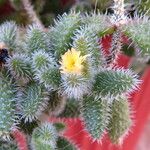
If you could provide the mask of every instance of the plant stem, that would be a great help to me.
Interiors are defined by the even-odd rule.
[[[33,23],[37,24],[42,28],[44,28],[43,25],[37,16],[36,12],[34,10],[32,5],[31,4],[30,0],[22,0],[22,5],[23,3],[24,8],[26,11],[30,19]]]

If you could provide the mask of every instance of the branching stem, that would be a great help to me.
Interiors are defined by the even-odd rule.
[[[30,0],[22,0],[22,5],[23,3],[24,8],[26,11],[30,19],[33,23],[37,24],[42,28],[44,28],[43,25],[37,16],[36,12],[34,10],[32,5],[31,4]]]

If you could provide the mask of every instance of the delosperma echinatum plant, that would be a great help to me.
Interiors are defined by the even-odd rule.
[[[132,125],[132,109],[128,99],[130,93],[138,89],[140,81],[135,73],[129,69],[119,68],[114,66],[122,48],[122,35],[126,35],[140,50],[139,57],[149,58],[150,50],[150,21],[148,17],[135,15],[133,19],[127,16],[124,9],[124,0],[114,0],[114,4],[113,8],[114,12],[112,15],[104,15],[96,12],[85,15],[71,11],[60,16],[54,21],[54,25],[44,29],[41,25],[35,23],[30,25],[23,29],[14,22],[10,21],[2,23],[0,26],[0,112],[0,137],[4,144],[0,145],[4,148],[8,149],[9,145],[5,145],[6,141],[10,143],[10,147],[15,150],[18,149],[9,142],[13,139],[12,132],[17,129],[25,132],[29,128],[33,128],[26,134],[30,137],[28,141],[30,149],[37,150],[47,150],[62,149],[67,145],[70,149],[76,149],[78,148],[65,139],[60,133],[66,127],[61,123],[54,123],[43,120],[44,116],[48,116],[54,118],[65,117],[69,114],[72,118],[74,116],[70,113],[78,113],[77,117],[81,117],[86,129],[94,140],[100,141],[107,132],[112,142],[116,144],[120,144],[128,133]],[[111,47],[108,55],[104,50],[101,43],[101,39],[108,34],[112,34],[112,38]]]

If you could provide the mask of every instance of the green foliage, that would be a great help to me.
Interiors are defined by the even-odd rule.
[[[125,136],[127,135],[130,128],[132,124],[130,108],[128,100],[125,98],[119,97],[117,100],[116,98],[112,104],[112,116],[110,120],[109,126],[108,130],[109,128],[109,136],[112,142],[116,144],[122,144],[122,142]]]
[[[0,143],[0,150],[19,150],[17,147],[16,143],[12,142],[8,141],[10,142],[4,142]]]
[[[58,65],[57,65],[55,60],[54,60],[53,56],[48,53],[47,53],[43,50],[39,50],[41,51],[38,51],[34,53],[33,54],[32,59],[33,67],[35,76],[35,80],[36,78],[40,83],[44,84],[45,87],[50,90],[55,90],[59,87],[61,78],[60,72],[58,68]]]
[[[79,99],[83,97],[82,96],[90,91],[91,85],[88,77],[83,76],[85,75],[71,74],[64,74],[66,75],[62,75],[61,92],[69,98]]]
[[[2,4],[6,1],[4,0],[0,0],[0,5],[4,5]]]
[[[25,55],[21,55],[20,53],[20,55],[16,54],[17,55],[13,55],[12,58],[11,56],[7,62],[7,66],[9,70],[15,79],[16,78],[18,80],[23,80],[21,81],[28,82],[30,80],[32,80],[33,75],[31,65],[30,59]]]
[[[128,47],[130,46],[127,44],[123,44],[122,47],[122,52],[126,55],[130,57],[135,56],[135,51],[133,46]]]
[[[141,52],[142,57],[144,56],[148,56],[149,59],[150,51],[150,25],[149,27],[150,21],[148,17],[141,17],[137,16],[132,22],[127,25],[126,24],[125,30],[125,34],[129,36],[133,41],[133,42],[137,44],[141,49],[140,54]]]
[[[73,46],[76,50],[81,51],[82,55],[88,54],[91,56],[87,59],[89,60],[88,63],[89,67],[94,68],[94,67],[98,67],[103,64],[103,59],[104,61],[103,57],[100,52],[100,47],[98,41],[99,38],[96,35],[93,30],[93,26],[89,26],[91,25],[81,28],[75,32],[75,37],[73,39],[74,43],[73,41]]]
[[[97,4],[97,6],[98,10],[103,11],[101,12],[105,11],[112,5],[113,1],[109,0],[105,1],[107,0],[90,0],[93,5]]]
[[[54,150],[56,147],[57,138],[58,138],[57,132],[54,126],[50,123],[44,123],[39,127],[34,129],[36,130],[33,131],[31,143],[31,148],[32,146],[33,150]]]
[[[89,15],[85,15],[82,19],[82,23],[83,21],[84,26],[80,28],[80,29],[75,32],[75,36],[73,39],[73,47],[80,51],[84,54],[90,54],[91,56],[92,68],[96,67],[96,68],[104,64],[104,60],[103,56],[104,57],[101,53],[101,49],[100,45],[98,41],[99,41],[99,37],[102,33],[106,32],[109,28],[109,26],[106,20],[107,18],[106,16],[99,14],[101,13],[95,14],[97,13],[93,13]]]
[[[6,44],[6,45],[9,49],[10,50],[14,50],[16,48],[16,44],[17,40],[16,42],[17,32],[17,25],[13,22],[7,22],[3,23],[0,27],[0,43],[2,42]]]
[[[62,137],[59,137],[57,141],[57,149],[60,150],[58,149],[65,150],[77,150],[77,148],[73,145],[75,144],[73,144],[69,141]]]
[[[63,111],[66,104],[66,97],[59,94],[58,91],[55,91],[51,92],[51,93],[49,97],[49,100],[47,110],[48,114],[52,116],[57,116],[63,112],[61,111]]]
[[[67,99],[66,105],[64,111],[58,116],[60,117],[64,118],[62,117],[69,118],[76,118],[80,116],[80,106],[78,101],[74,99]]]
[[[85,125],[85,127],[87,130],[91,135],[94,140],[101,140],[105,132],[105,131],[108,127],[108,125],[110,117],[110,107],[107,99],[97,99],[93,96],[84,96],[83,100],[82,101],[82,106],[81,111],[82,117],[84,121]]]
[[[15,102],[16,98],[15,91],[16,93],[15,88],[13,85],[13,82],[6,76],[7,77],[3,77],[1,74],[0,79],[0,102],[1,106],[0,111],[0,138],[3,138],[5,140],[9,140],[10,138],[10,133],[15,127],[17,122],[16,121],[17,117],[15,113]]]
[[[21,2],[20,0],[11,0],[11,4],[14,5],[12,6],[16,8],[14,9],[18,9],[17,10],[21,8],[22,7]]]
[[[47,89],[52,90],[57,90],[58,86],[59,87],[61,79],[60,71],[59,69],[55,67],[56,68],[52,67],[54,68],[43,68],[43,69],[38,71],[36,75],[36,78],[41,82],[39,83],[43,83]]]
[[[72,11],[59,17],[54,21],[54,25],[47,29],[41,28],[38,24],[29,25],[26,29],[22,30],[12,22],[6,22],[0,26],[0,61],[5,58],[6,62],[0,63],[0,100],[1,104],[0,115],[0,137],[4,139],[8,139],[10,135],[11,130],[15,128],[16,124],[27,134],[31,136],[30,142],[32,150],[49,150],[60,149],[71,150],[78,149],[65,139],[59,136],[66,126],[60,123],[43,123],[48,114],[51,117],[80,117],[80,112],[86,128],[94,140],[100,140],[108,130],[111,140],[115,143],[119,141],[126,132],[131,122],[129,112],[128,101],[119,96],[128,93],[136,89],[139,82],[138,77],[128,69],[118,69],[108,66],[102,51],[101,42],[101,38],[106,35],[114,32],[118,26],[112,24],[110,16],[100,14],[95,12],[90,14],[86,14],[76,13]],[[142,17],[137,20],[133,20],[125,29],[120,26],[117,30],[120,36],[123,30],[136,43],[142,48],[142,55],[149,55],[149,19]],[[73,66],[82,71],[71,72],[61,71]],[[71,48],[74,48],[74,55],[72,52],[62,60],[63,55]],[[7,59],[3,50],[5,44],[9,51]],[[117,36],[113,36],[111,46],[118,41]],[[9,79],[3,75],[3,68],[8,74]],[[115,46],[116,50],[120,49],[121,41]],[[72,60],[71,55],[76,59],[77,63]],[[108,51],[112,52],[112,46]],[[20,121],[18,125],[16,119]]]
[[[84,16],[82,20],[83,24],[84,24],[90,27],[92,29],[87,32],[90,32],[92,35],[93,33],[100,37],[108,30],[112,27],[108,22],[108,16],[106,15],[104,15],[98,12],[99,13],[97,13],[93,12],[95,13],[91,13],[89,14]]]
[[[36,51],[36,52],[32,54],[32,59],[33,67],[35,70],[35,72],[44,68],[51,67],[49,66],[54,67],[55,66],[55,62],[52,56],[47,53],[43,50],[39,50],[41,51]]]
[[[48,95],[44,88],[41,86],[40,86],[36,83],[31,83],[27,85],[19,95],[18,102],[18,104],[20,108],[20,112],[22,116],[25,120],[23,121],[27,122],[31,122],[36,119],[38,119],[38,118],[45,109],[47,105],[48,99]]]
[[[55,127],[57,131],[58,132],[59,132],[63,131],[66,127],[67,126],[63,123],[61,122],[57,122],[53,124]]]
[[[55,25],[50,30],[49,37],[50,35],[50,40],[52,45],[51,49],[58,59],[70,48],[70,45],[68,44],[71,44],[72,38],[74,31],[80,27],[80,15],[79,13],[71,12],[71,13],[67,15],[66,13],[61,16],[60,15],[56,21],[55,19]]]
[[[100,96],[114,96],[112,97],[118,96],[123,93],[127,93],[131,92],[137,88],[137,84],[140,82],[137,80],[137,76],[134,73],[129,70],[121,69],[105,69],[101,71],[95,76],[95,81],[93,87],[93,91]]]
[[[27,53],[31,54],[36,51],[40,50],[49,51],[49,47],[50,49],[49,44],[47,38],[47,34],[43,31],[42,30],[38,25],[34,24],[32,25],[30,25],[27,30],[26,40],[25,49],[29,52]]]
[[[136,4],[138,8],[138,11],[141,15],[141,13],[144,14],[146,13],[146,15],[150,15],[150,9],[149,11],[150,5],[150,0],[143,0],[138,3],[136,3]]]

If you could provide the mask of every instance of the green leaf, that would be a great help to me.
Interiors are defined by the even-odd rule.
[[[56,129],[52,124],[47,122],[48,123],[45,123],[41,124],[41,126],[37,128],[33,131],[31,142],[31,147],[35,150],[52,150],[56,149],[56,144],[58,136],[57,133]]]
[[[71,9],[72,10],[76,12],[85,13],[86,12],[90,12],[92,8],[92,7],[89,3],[88,1],[79,1],[75,3]]]
[[[130,57],[135,56],[135,50],[133,46],[129,46],[128,44],[123,44],[122,48],[122,52],[126,55]]]
[[[0,76],[0,102],[1,106],[0,109],[0,137],[4,139],[5,140],[9,140],[10,138],[10,132],[16,127],[17,119],[15,108],[16,108],[15,102],[16,100],[15,87],[12,82],[8,77],[4,77]]]
[[[28,84],[25,88],[21,93],[18,98],[18,105],[20,108],[20,112],[22,116],[25,120],[23,121],[27,122],[31,122],[37,119],[46,108],[47,107],[47,103],[49,99],[48,98],[48,94],[43,87],[36,83],[32,83]]]
[[[104,15],[98,12],[99,13],[94,13],[96,12],[89,14],[84,16],[82,20],[84,24],[90,26],[92,30],[90,30],[88,31],[95,34],[99,37],[101,37],[107,33],[107,34],[110,33],[114,32],[114,28],[110,26],[110,24],[108,22],[108,16],[106,15]]]
[[[89,133],[90,133],[94,140],[101,140],[108,126],[110,115],[110,111],[109,104],[107,99],[95,99],[95,97],[93,96],[84,96],[83,100],[82,101],[82,105],[81,112],[82,116],[85,126],[85,127]]]
[[[54,58],[43,50],[39,50],[41,51],[36,51],[36,52],[32,54],[32,59],[33,67],[35,71],[35,72],[44,68],[50,67],[54,67],[56,64]]]
[[[61,82],[61,78],[60,71],[57,67],[50,68],[52,67],[47,67],[49,68],[44,68],[40,70],[35,73],[36,79],[38,79],[40,83],[44,84],[45,87],[49,90],[57,90]]]
[[[7,60],[7,66],[14,78],[17,78],[15,79],[20,80],[24,82],[29,82],[27,81],[32,80],[33,74],[31,66],[31,63],[29,59],[26,55],[17,54],[15,55],[14,55]]]
[[[10,50],[14,50],[16,48],[16,44],[17,40],[16,42],[17,30],[17,26],[14,22],[10,21],[11,22],[6,22],[1,25],[0,28],[0,42],[2,42],[6,44]]]
[[[65,130],[66,126],[64,123],[60,122],[57,122],[53,124],[55,127],[57,131],[57,132],[61,132],[61,131]]]
[[[55,116],[55,117],[62,113],[62,111],[63,111],[66,104],[66,100],[67,100],[65,96],[63,96],[59,93],[57,92],[59,91],[53,91],[50,93],[48,105],[46,111],[51,116]]]
[[[77,100],[73,99],[67,99],[66,105],[64,111],[58,116],[60,117],[64,118],[62,117],[69,118],[78,118],[80,115],[80,109],[79,102]]]
[[[31,54],[36,51],[40,50],[49,51],[50,47],[50,46],[47,39],[47,34],[43,31],[42,30],[38,25],[34,24],[32,25],[30,25],[27,30],[26,40],[25,43],[25,47],[28,51],[29,54]]]
[[[132,92],[132,91],[137,89],[137,84],[138,86],[139,80],[137,79],[137,75],[132,72],[131,70],[119,69],[105,69],[101,71],[95,76],[95,81],[93,85],[93,89],[94,93],[98,94],[100,96],[109,96],[114,97],[119,95],[123,93],[127,93]]]
[[[79,99],[82,98],[83,95],[89,92],[91,87],[91,82],[90,84],[89,78],[85,77],[84,75],[72,74],[62,74],[62,81],[61,85],[62,89],[61,90],[62,94],[66,95],[69,98]]]
[[[108,18],[104,15],[99,14],[101,13],[92,13],[92,14],[82,17],[83,27],[81,27],[75,32],[75,36],[73,38],[73,47],[78,50],[82,52],[81,53],[85,55],[85,54],[89,54],[92,56],[88,59],[90,59],[90,62],[92,62],[91,67],[92,68],[96,67],[96,68],[100,66],[104,63],[104,57],[101,52],[100,50],[101,48],[99,42],[99,34],[105,32],[109,29],[108,22],[106,21],[107,19]]]
[[[72,12],[67,15],[66,13],[61,16],[58,16],[58,20],[55,20],[55,24],[50,31],[49,36],[50,36],[50,40],[52,44],[52,46],[51,50],[55,53],[57,58],[59,59],[70,47],[70,45],[72,41],[72,37],[75,30],[79,28],[80,24],[80,14],[78,13]]]
[[[149,16],[150,14],[150,9],[149,11],[150,5],[150,0],[144,0],[140,1],[137,1],[137,3],[134,3],[137,5],[138,11],[140,14],[145,14]]]
[[[9,142],[11,141],[7,142],[3,142],[1,143],[0,141],[0,150],[20,150],[17,148],[17,144],[13,142]]]
[[[149,27],[150,21],[148,17],[135,17],[133,21],[132,21],[123,28],[125,28],[124,33],[131,38],[134,43],[136,43],[141,50],[140,49],[140,54],[143,56],[148,56],[149,59],[150,53],[150,26]]]
[[[116,144],[122,144],[122,142],[126,135],[127,135],[132,124],[130,108],[128,100],[125,98],[120,97],[116,99],[115,99],[112,104],[111,113],[112,111],[112,116],[110,120],[109,126],[108,128],[109,136],[112,142]]]
[[[100,44],[98,42],[99,39],[95,32],[93,30],[94,26],[89,26],[91,25],[87,26],[81,28],[75,32],[75,36],[73,38],[73,46],[76,50],[81,51],[82,56],[83,55],[88,55],[86,54],[90,55],[87,59],[87,63],[88,67],[92,67],[90,69],[96,68],[100,66],[104,63],[104,59],[100,51]]]
[[[66,139],[62,137],[59,137],[57,141],[57,146],[56,150],[77,150],[76,146],[71,143],[71,142]]]

